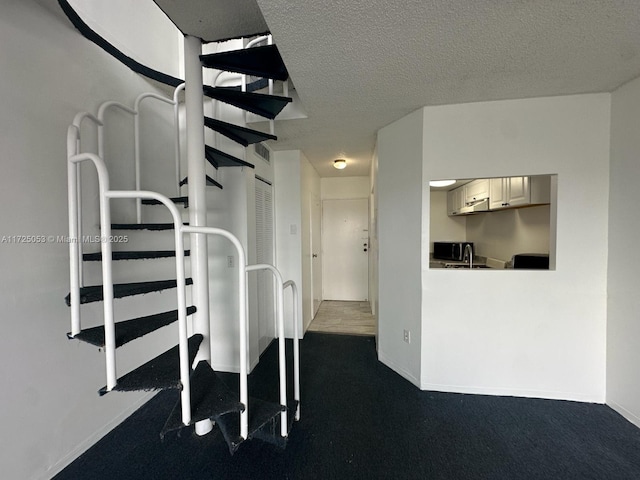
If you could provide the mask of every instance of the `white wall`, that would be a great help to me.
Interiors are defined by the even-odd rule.
[[[504,280],[504,272],[478,271],[462,276],[456,271],[429,269],[425,262],[422,271],[422,388],[435,390],[554,398],[604,402],[605,378],[607,236],[609,181],[609,94],[597,94],[430,107],[424,109],[424,191],[428,190],[428,180],[432,178],[479,178],[558,173],[557,224],[557,263],[555,271],[530,271],[510,272],[508,281]],[[424,223],[423,249],[428,252],[428,221]],[[406,315],[400,310],[395,317]]]
[[[637,239],[640,233],[640,213],[637,207],[636,193],[640,182],[640,164],[638,160],[640,149],[640,139],[637,126],[640,122],[640,79],[636,79],[612,93],[610,196],[609,201],[609,248],[607,354],[607,403],[640,427],[640,380],[637,367],[640,363],[640,324],[637,320],[640,303],[637,287],[640,282],[640,257],[637,253]]]
[[[378,354],[380,360],[416,385],[420,385],[422,312],[421,266],[423,195],[422,182],[423,134],[423,111],[418,110],[380,130],[378,134],[378,175],[377,179],[379,271],[378,290]],[[411,331],[411,344],[403,342],[404,329]]]
[[[0,295],[6,332],[0,339],[0,375],[6,380],[0,414],[2,424],[0,462],[5,478],[49,478],[137,407],[147,394],[110,394],[100,398],[96,391],[104,385],[104,355],[95,348],[65,339],[70,327],[70,313],[63,300],[68,292],[68,246],[62,243],[49,242],[41,244],[0,244],[0,264],[4,273],[0,282]],[[6,93],[0,118],[0,153],[5,171],[0,188],[2,235],[65,235],[67,231],[66,166],[66,131],[76,112],[83,110],[95,112],[100,102],[115,98],[131,104],[138,93],[150,90],[149,83],[123,66],[81,36],[59,12],[58,2],[3,1],[0,23],[0,73],[0,86]],[[163,348],[170,335],[159,332],[142,341],[144,355],[136,348],[123,348],[119,355],[121,373],[146,360],[149,349]],[[99,308],[83,307],[86,321],[95,321],[100,312]],[[118,302],[117,314],[126,315]],[[107,149],[114,152],[118,146],[109,144]],[[150,303],[164,296],[148,297]],[[145,142],[143,149],[156,148]],[[147,23],[139,20],[138,27]]]
[[[430,199],[429,232],[430,252],[433,252],[433,241],[467,241],[467,236],[466,228],[467,222],[467,216],[453,216],[451,217],[447,215],[447,192],[443,190],[439,190],[430,192]]]
[[[97,2],[90,0],[68,0],[70,5],[77,11],[79,15],[91,28],[125,54],[144,65],[170,75],[180,78],[185,78],[181,72],[181,64],[177,61],[183,53],[183,36],[171,21],[152,0],[110,0],[106,2]]]
[[[369,235],[370,239],[369,246],[370,251],[369,260],[369,296],[372,313],[376,319],[376,326],[378,325],[377,321],[378,309],[378,285],[379,281],[378,270],[379,261],[378,254],[378,229],[377,225],[378,209],[377,187],[378,167],[378,152],[377,143],[372,157],[369,181],[369,216]]]
[[[347,199],[368,198],[370,191],[370,182],[369,177],[361,177],[326,177],[320,179],[321,195],[321,199]]]
[[[312,257],[312,206],[314,199],[320,197],[321,186],[320,177],[315,169],[304,155],[300,152],[301,174],[300,182],[301,186],[301,251],[302,273],[302,284],[297,285],[301,294],[302,304],[302,316],[303,328],[302,332],[306,330],[313,319],[313,300],[312,288],[313,284]]]
[[[300,151],[282,151],[274,152],[273,164],[274,168],[274,199],[275,221],[275,236],[276,252],[275,265],[281,273],[285,281],[290,280],[295,282],[301,292],[303,276],[302,271],[302,245],[301,234],[302,224],[301,181],[300,183],[302,168]],[[292,318],[293,313],[289,293],[285,299],[285,321]],[[298,303],[299,332],[303,332],[302,325],[302,302]],[[287,336],[292,336],[292,330],[287,328]]]
[[[506,261],[510,261],[513,255],[519,253],[549,253],[550,249],[549,237],[550,225],[550,205],[516,209],[511,209],[469,216],[467,219],[466,240],[474,243],[474,254],[486,257],[490,257]]]

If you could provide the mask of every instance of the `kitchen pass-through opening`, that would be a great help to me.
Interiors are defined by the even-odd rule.
[[[557,174],[459,179],[447,181],[430,181],[430,217],[429,228],[430,238],[430,269],[478,270],[482,269],[509,270],[555,270],[556,260]]]

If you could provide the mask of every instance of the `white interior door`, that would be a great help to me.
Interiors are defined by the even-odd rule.
[[[322,201],[323,289],[323,299],[328,300],[367,301],[368,294],[368,199],[340,199],[338,200],[326,200]]]
[[[321,205],[320,200],[317,194],[312,194],[311,203],[311,250],[312,256],[311,260],[312,282],[312,318],[315,317],[322,300],[322,278],[321,223]]]

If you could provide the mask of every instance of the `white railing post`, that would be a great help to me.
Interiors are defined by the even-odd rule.
[[[180,196],[181,168],[181,155],[180,132],[180,128],[179,95],[181,91],[184,91],[185,87],[185,83],[181,83],[174,91],[173,99],[174,105],[175,142],[175,165],[176,187],[177,196]]]
[[[69,158],[70,163],[79,163],[85,161],[93,161],[98,174],[100,211],[101,241],[103,296],[103,308],[104,316],[106,368],[107,384],[107,391],[113,390],[117,382],[115,351],[115,328],[113,312],[113,281],[111,264],[112,260],[111,239],[110,206],[107,194],[109,190],[109,179],[105,165],[101,158],[94,154],[85,153],[75,155]]]
[[[274,89],[274,80],[270,78],[268,80],[268,89],[269,95],[273,95]],[[275,134],[275,123],[273,119],[272,118],[269,122],[270,130],[270,134],[273,135]],[[273,44],[273,39],[272,35],[267,35],[267,42],[268,46]]]
[[[82,217],[82,197],[80,164],[69,161],[71,157],[78,154],[80,150],[81,126],[84,119],[90,120],[99,127],[102,123],[99,119],[87,112],[78,112],[68,130],[67,137],[68,188],[69,239],[68,237],[70,261],[70,301],[72,325],[71,330],[72,337],[77,335],[81,329],[79,289],[83,286]]]
[[[81,332],[80,307],[80,303],[79,292],[81,284],[80,274],[81,268],[78,251],[79,249],[79,236],[78,232],[79,218],[78,211],[80,203],[78,197],[78,180],[79,172],[78,165],[68,159],[77,154],[77,146],[79,135],[79,129],[74,125],[70,125],[68,129],[67,138],[67,149],[68,189],[69,245],[70,275],[70,297],[71,319],[71,335],[74,336]]]
[[[155,99],[173,106],[175,101],[154,93],[148,92],[139,95],[136,99],[134,105],[134,109],[135,113],[134,118],[134,150],[135,180],[135,191],[141,191],[141,171],[140,148],[140,105],[144,99]],[[141,217],[142,213],[142,199],[138,198],[136,201],[136,220],[138,224],[142,223]]]
[[[105,162],[104,131],[104,124],[106,111],[110,108],[116,108],[124,111],[134,116],[138,115],[136,111],[121,103],[114,101],[108,101],[101,104],[98,110],[97,118],[98,118],[100,122],[98,125],[98,156]]]
[[[176,281],[178,312],[179,346],[180,378],[182,386],[181,395],[182,420],[184,425],[189,425],[191,421],[191,406],[190,383],[191,366],[189,362],[188,335],[186,312],[186,285],[184,259],[184,244],[181,215],[175,204],[165,196],[151,191],[111,191],[106,194],[110,198],[117,198],[154,199],[159,201],[169,209],[174,225],[174,235],[176,267]]]
[[[278,344],[279,383],[280,399],[280,404],[285,407],[281,413],[281,436],[285,438],[288,434],[287,410],[286,373],[286,355],[285,344],[284,321],[284,287],[282,277],[279,271],[271,265],[265,264],[256,264],[245,267],[247,271],[269,270],[274,275],[277,292],[277,300],[275,309],[277,322]]]
[[[235,248],[238,255],[238,297],[239,301],[238,310],[239,334],[240,368],[239,378],[240,388],[240,401],[245,407],[240,416],[240,435],[245,441],[248,437],[249,412],[248,393],[248,326],[247,303],[247,278],[246,255],[240,240],[227,230],[213,227],[204,227],[182,226],[183,233],[199,233],[207,235],[218,235],[229,239]]]
[[[283,288],[291,287],[293,298],[293,352],[294,374],[294,398],[297,402],[297,406],[295,414],[295,419],[297,422],[300,418],[300,372],[299,349],[299,336],[298,313],[298,293],[296,284],[292,281],[288,281],[284,283]]]

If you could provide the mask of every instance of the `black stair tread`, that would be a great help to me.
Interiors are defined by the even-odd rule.
[[[180,379],[179,346],[177,345],[125,375],[117,380],[117,383],[113,390],[118,391],[149,391],[165,389],[181,389],[182,385]],[[189,365],[193,363],[203,336],[198,333],[188,339],[189,359]],[[106,386],[99,390],[100,395],[108,394]]]
[[[115,340],[117,348],[135,339],[143,336],[172,323],[178,319],[178,310],[173,310],[165,312],[124,321],[117,322],[115,325]],[[67,335],[70,339],[76,339],[100,347],[105,347],[105,340],[104,325],[83,330],[73,338],[69,332]],[[188,306],[186,314],[191,315],[196,311],[196,307]]]
[[[206,361],[200,361],[196,367],[190,378],[191,390],[191,424],[202,420],[214,418],[221,415],[233,412],[239,412],[244,409],[243,404],[239,402],[237,393],[230,390],[228,386],[221,380]],[[179,398],[161,433],[161,439],[169,432],[184,427],[182,420],[181,400]]]
[[[245,92],[240,91],[234,88],[216,87],[205,85],[203,89],[204,94],[209,97],[237,107],[241,109],[269,119],[273,119],[285,108],[288,103],[292,102],[292,98],[259,93]]]
[[[206,184],[209,186],[214,186],[220,188],[218,189],[223,189],[223,186],[218,182],[208,175],[206,175]],[[180,182],[179,186],[184,186],[182,185],[188,184],[188,177],[186,177]]]
[[[217,132],[246,147],[250,144],[257,143],[268,140],[277,140],[276,136],[262,132],[215,119],[209,117],[205,117],[205,126]]]
[[[271,78],[277,80],[286,80],[289,76],[285,65],[276,46],[274,45],[266,45],[252,48],[204,55],[199,56],[203,66],[216,69],[262,77]]]
[[[119,298],[158,291],[176,287],[177,283],[175,279],[171,280],[166,280],[118,284],[114,284],[114,298]],[[80,303],[84,304],[103,300],[103,285],[80,287]],[[70,307],[70,294],[65,297],[66,304]],[[193,282],[191,278],[186,278],[186,284],[190,286]]]
[[[112,260],[126,260],[145,259],[162,258],[175,257],[175,250],[163,250],[153,251],[112,251]],[[102,252],[95,252],[93,253],[89,253],[83,254],[83,260],[88,261],[102,261]],[[186,256],[190,256],[190,251],[185,249],[184,254]]]
[[[281,418],[278,414],[253,433],[252,438],[261,440],[275,445],[285,449],[288,437],[281,437],[280,432]],[[291,429],[295,420],[295,413],[297,409],[298,403],[295,399],[289,402],[287,410],[287,433],[291,432]]]
[[[111,226],[112,230],[149,230],[153,231],[166,230],[174,230],[174,223],[141,223],[139,224],[135,223],[133,224],[112,224]],[[184,225],[188,225],[188,223],[184,223]]]
[[[182,203],[186,208],[188,205],[188,196],[181,196],[179,197],[174,197],[170,198],[171,201],[175,203]],[[148,205],[159,205],[163,203],[155,199],[143,199],[141,204]]]
[[[223,167],[230,167],[245,166],[253,169],[256,167],[252,164],[227,153],[205,144],[205,155],[210,164],[216,168]]]
[[[265,401],[257,398],[249,397],[249,422],[248,439],[253,438],[254,434],[263,427],[273,421],[274,417],[279,416],[283,408],[279,404]],[[240,413],[235,412],[220,415],[212,418],[218,425],[229,447],[231,454],[236,452],[243,440],[240,436]]]

